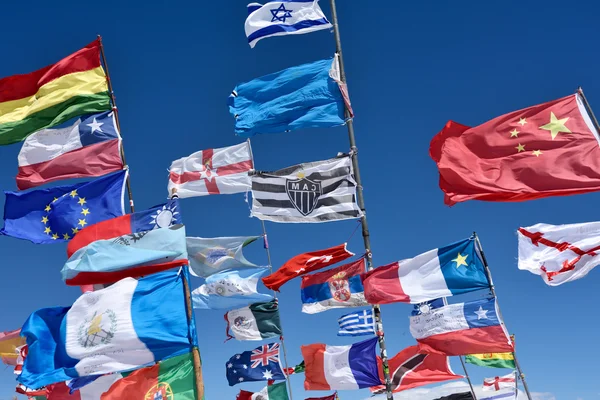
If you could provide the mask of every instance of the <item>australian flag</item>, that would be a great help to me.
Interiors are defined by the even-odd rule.
[[[280,363],[280,343],[271,343],[262,345],[253,350],[234,355],[226,364],[226,374],[230,387],[240,383],[254,381],[283,380],[286,378]]]

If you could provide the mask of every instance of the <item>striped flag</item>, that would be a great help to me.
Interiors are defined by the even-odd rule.
[[[252,216],[265,220],[277,222],[302,222],[313,223],[356,218],[362,217],[362,213],[356,202],[356,183],[353,176],[353,170],[351,160],[348,154],[340,157],[323,161],[300,164],[272,172],[257,172],[252,178]]]
[[[373,311],[369,309],[345,315],[339,318],[338,321],[340,328],[337,336],[354,336],[369,335],[376,334],[374,320]]]
[[[498,391],[502,389],[511,389],[516,390],[516,371],[501,377],[496,376],[492,378],[485,378],[483,385],[483,391]]]

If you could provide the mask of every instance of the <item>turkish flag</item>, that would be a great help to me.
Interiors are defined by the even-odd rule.
[[[394,393],[413,388],[433,383],[464,378],[463,376],[454,374],[450,368],[448,356],[440,354],[419,354],[417,345],[406,348],[388,360],[388,364],[390,372],[390,378],[392,382],[392,389]],[[382,383],[385,383],[383,372],[383,366],[381,358],[377,357],[380,378]],[[385,393],[385,386],[376,386],[369,389],[374,393]]]
[[[355,254],[346,250],[346,243],[327,249],[300,254],[294,257],[289,260],[275,272],[263,278],[262,281],[267,288],[277,291],[285,283],[294,278],[326,267],[335,264],[348,258]]]
[[[554,196],[577,194],[600,190],[600,138],[578,93],[563,98],[503,115],[473,128],[449,121],[441,132],[432,139],[430,146],[430,155],[437,164],[440,175],[439,185],[445,194],[445,203],[449,205],[473,199],[489,201],[522,201]]]

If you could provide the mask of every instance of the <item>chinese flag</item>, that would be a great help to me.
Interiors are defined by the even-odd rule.
[[[503,115],[473,128],[449,121],[441,132],[434,137],[430,145],[430,155],[437,164],[440,175],[440,188],[445,192],[445,203],[449,205],[473,199],[492,201],[523,201],[546,197],[585,193],[600,190],[600,152],[598,132],[594,127],[578,93],[560,99]]]

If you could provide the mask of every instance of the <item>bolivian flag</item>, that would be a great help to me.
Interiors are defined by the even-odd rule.
[[[111,108],[106,77],[100,62],[100,42],[96,40],[84,48],[54,64],[28,74],[12,76],[0,79],[0,145],[5,145],[21,141],[35,131],[60,124],[72,118],[80,115],[105,111]]]
[[[514,354],[508,352],[506,353],[491,353],[475,354],[467,355],[465,359],[467,363],[485,367],[500,368],[505,368],[514,369],[515,367]]]

